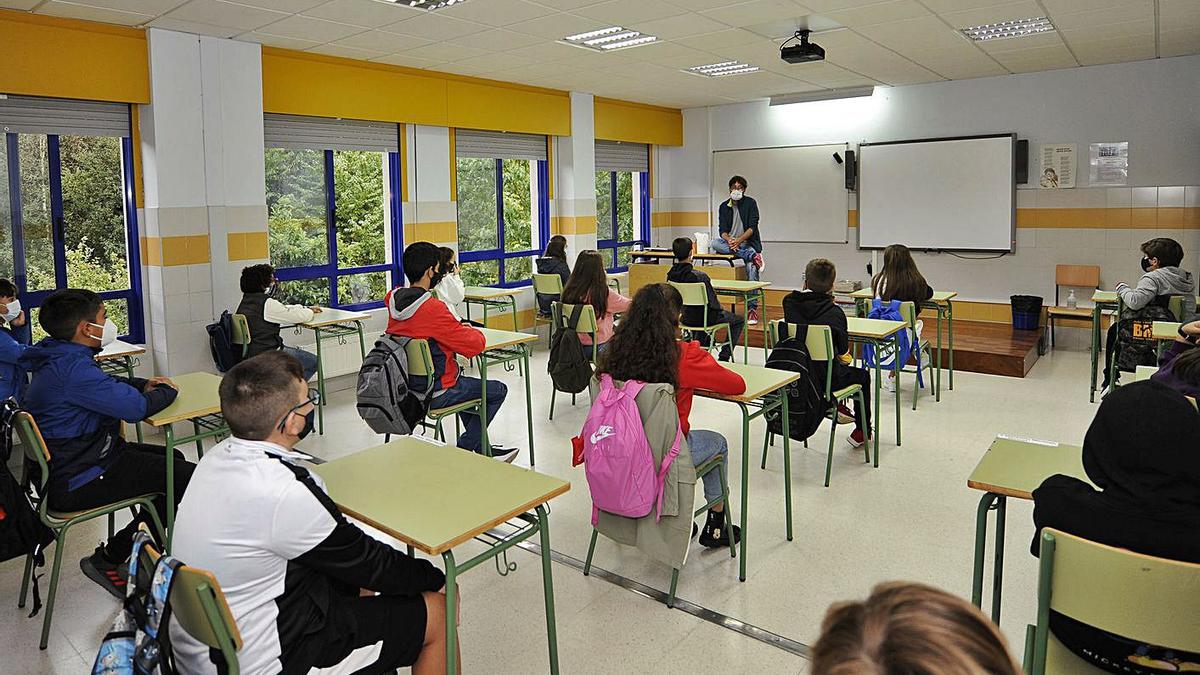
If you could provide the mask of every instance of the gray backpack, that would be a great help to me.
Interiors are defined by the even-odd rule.
[[[426,392],[414,392],[409,389],[407,378],[409,369],[406,351],[410,338],[384,333],[364,359],[359,372],[357,384],[357,409],[360,416],[374,432],[382,434],[410,435],[424,418],[427,411],[429,398],[436,380],[435,376],[430,376]]]

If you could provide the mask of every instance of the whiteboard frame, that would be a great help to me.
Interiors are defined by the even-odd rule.
[[[860,250],[882,251],[886,246],[863,246],[861,241],[862,209],[862,159],[861,148],[869,146],[897,145],[951,141],[1011,138],[1011,155],[1012,177],[1011,186],[1010,245],[1008,249],[960,248],[914,248],[913,250],[929,253],[937,253],[945,251],[984,252],[1000,252],[1015,253],[1016,243],[1016,155],[1017,133],[1003,133],[914,139],[895,141],[864,143],[857,144],[860,152],[856,152],[858,165],[856,177],[856,194],[859,195],[858,212],[859,226],[856,233],[856,247]]]
[[[827,143],[818,143],[766,146],[739,148],[728,148],[711,151],[709,164],[710,172],[710,204],[709,208],[710,220],[709,233],[715,237],[714,227],[720,228],[713,212],[713,204],[717,204],[716,194],[711,192],[715,183],[715,160],[711,157],[719,153],[785,149],[828,147],[842,146],[843,158],[850,147],[850,142],[831,142]],[[843,241],[829,241],[790,239],[773,239],[761,238],[764,243],[776,243],[823,244],[834,245],[850,243],[849,232],[849,195],[853,191],[843,188],[846,200],[846,215],[845,226],[847,230],[846,237]]]

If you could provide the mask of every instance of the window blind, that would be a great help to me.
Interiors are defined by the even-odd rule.
[[[649,168],[649,148],[648,144],[622,142],[603,140],[596,140],[595,145],[595,167],[597,171],[616,171],[647,172]]]
[[[337,150],[356,150],[386,152],[399,152],[398,124],[393,123],[301,116],[267,113],[264,117],[264,138],[266,147],[298,149]]]
[[[129,137],[131,133],[129,104],[32,97],[9,96],[0,98],[0,132],[59,135]]]
[[[547,160],[547,136],[540,135],[486,131],[465,129],[456,129],[455,134],[455,149],[457,157],[496,158],[503,159]]]

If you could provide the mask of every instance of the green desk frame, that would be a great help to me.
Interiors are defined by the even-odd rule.
[[[874,425],[873,429],[874,457],[873,466],[878,469],[880,456],[879,447],[880,422],[882,370],[880,365],[879,350],[889,343],[895,344],[898,339],[899,331],[883,338],[878,338],[849,332],[849,342],[859,344],[869,344],[875,347],[876,356],[873,368],[874,372]],[[901,435],[901,397],[898,391],[895,400],[895,417],[896,443],[898,447],[902,444]],[[897,385],[900,381],[901,366],[899,358],[893,358],[893,370],[895,374]]]
[[[171,458],[176,447],[194,442],[196,447],[198,460],[203,457],[203,440],[209,438],[218,438],[229,435],[229,430],[221,414],[199,416],[191,419],[193,430],[191,434],[180,437],[175,436],[172,422],[163,426],[165,441],[165,456]],[[174,494],[174,461],[166,461],[167,537],[166,548],[169,552],[174,532],[173,526],[176,508]]]
[[[740,300],[744,308],[752,300],[757,299],[760,307],[766,309],[765,292],[766,287],[755,289],[747,289],[723,288],[719,287],[724,280],[714,280],[713,289],[716,295],[733,297],[737,299],[731,310],[736,313],[736,301]],[[749,351],[748,338],[750,331],[750,326],[748,322],[743,327],[742,333],[743,341],[743,363],[747,364]],[[764,360],[767,356],[768,350],[764,333],[763,349],[764,353]],[[759,325],[765,325],[765,319]]]
[[[953,296],[938,298],[939,293],[935,293],[935,298],[920,303],[920,309],[931,309],[935,311],[937,331],[937,352],[935,358],[936,376],[935,401],[940,402],[942,367],[942,322],[944,317],[947,321],[948,363],[948,375],[949,389],[953,391],[954,363],[954,339]],[[852,294],[855,300],[856,315],[865,318],[869,313],[868,305],[871,299]]]
[[[360,348],[360,356],[365,360],[366,352],[362,320],[355,320],[349,323],[318,326],[301,325],[297,327],[313,331],[315,339],[316,356],[318,364],[317,375],[317,386],[319,397],[317,408],[318,414],[318,433],[323,435],[324,431],[323,415],[326,399],[326,386],[324,369],[322,343],[327,340],[337,340],[339,344],[345,344],[348,336],[357,335]]]
[[[121,376],[131,378],[135,377],[135,368],[140,365],[140,360],[131,355],[122,355],[124,356],[108,358],[102,360],[98,359],[102,371],[107,374],[115,376]],[[143,442],[143,433],[140,422],[133,424],[137,440],[139,443]]]
[[[1095,291],[1092,298],[1093,304],[1092,316],[1089,402],[1094,403],[1097,386],[1096,382],[1101,341],[1101,327],[1103,310],[1108,309],[1116,310],[1116,318],[1119,318],[1122,304],[1117,293],[1108,291]],[[1110,386],[1115,383],[1115,360],[1109,374]]]
[[[523,368],[525,389],[530,465],[535,466],[534,435],[529,371],[529,358],[532,346],[536,341],[536,335],[531,335],[534,341],[484,350],[477,359],[481,388],[480,422],[481,426],[481,442],[483,453],[490,457],[491,451],[488,429],[487,406],[487,373],[489,365],[501,365],[517,362]]]
[[[471,321],[471,305],[478,305],[482,307],[483,315],[483,325],[487,326],[489,309],[493,308],[510,310],[512,318],[514,333],[519,331],[517,312],[516,292],[497,293],[492,297],[471,297],[474,290],[477,294],[480,290],[495,291],[500,289],[481,289],[474,287],[467,287],[466,296],[463,302],[466,308],[467,319]]]

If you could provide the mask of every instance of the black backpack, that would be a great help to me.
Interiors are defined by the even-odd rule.
[[[1158,296],[1153,302],[1138,310],[1126,310],[1121,314],[1118,325],[1114,359],[1118,370],[1133,373],[1138,365],[1152,366],[1157,364],[1156,343],[1152,336],[1152,326],[1154,321],[1168,321],[1173,322],[1178,320],[1168,308],[1169,296]]]
[[[23,489],[7,466],[13,450],[12,436],[14,429],[13,418],[20,410],[14,398],[9,398],[0,405],[0,433],[4,437],[0,443],[0,563],[33,553],[37,568],[44,564],[43,550],[55,539],[53,531],[41,522],[33,504],[30,493]],[[37,580],[39,576],[34,568],[31,572],[34,604],[31,616],[37,613],[42,605]]]
[[[803,376],[785,388],[789,410],[789,438],[800,441],[807,440],[819,427],[829,410],[829,405],[816,385],[813,365],[804,340],[793,337],[787,337],[779,342],[771,351],[765,363],[766,367],[799,373]],[[766,416],[768,428],[771,433],[783,435],[782,407],[771,411]]]
[[[430,375],[427,390],[421,394],[409,390],[407,378],[409,371],[406,348],[411,338],[384,333],[364,359],[358,375],[356,404],[359,415],[375,433],[403,435],[411,434],[424,418],[428,408],[429,397],[436,381],[436,375]]]
[[[583,304],[576,304],[569,318],[564,325],[557,325],[552,339],[547,368],[556,390],[573,394],[579,393],[587,389],[593,374],[592,366],[585,353],[583,345],[579,339],[576,331],[583,308]]]
[[[233,343],[232,318],[230,312],[225,310],[216,322],[205,326],[209,336],[209,345],[213,360],[219,372],[225,373],[241,360],[241,348]]]

